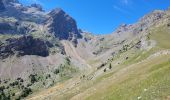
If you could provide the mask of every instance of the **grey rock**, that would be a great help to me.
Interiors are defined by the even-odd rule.
[[[47,19],[46,24],[48,24],[48,26],[50,33],[54,33],[56,37],[57,37],[61,40],[63,40],[63,39],[76,41],[76,39],[81,37],[81,35],[78,31],[77,27],[76,22],[73,18],[68,15],[61,9],[58,8],[53,10],[48,14],[50,16],[48,20]]]
[[[25,34],[29,33],[30,30],[31,32],[31,27],[29,25],[25,25],[19,22],[0,22],[0,34]]]
[[[33,7],[40,11],[43,11],[43,9],[41,5],[39,4],[32,4],[31,7]]]
[[[38,38],[34,38],[31,36],[23,36],[19,38],[10,38],[6,40],[6,42],[1,44],[0,47],[0,58],[3,59],[4,59],[10,56],[11,55],[13,55],[17,53],[18,56],[31,55],[35,55],[45,57],[49,55],[49,50],[47,49],[53,46],[50,42],[46,41],[43,40]]]
[[[128,27],[128,25],[127,24],[123,24],[121,25],[120,25],[116,31],[118,33],[122,32],[127,31]]]
[[[151,13],[146,15],[140,19],[138,23],[127,25],[128,24],[123,24],[119,26],[115,32],[116,33],[120,35],[125,35],[122,33],[134,33],[132,34],[136,35],[142,32],[143,31],[145,31],[150,27],[156,23],[163,18],[166,14],[166,12],[164,11],[158,10],[156,10]]]

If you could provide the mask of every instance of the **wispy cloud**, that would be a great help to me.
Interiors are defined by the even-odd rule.
[[[128,15],[131,15],[131,12],[133,8],[133,3],[134,5],[133,0],[120,0],[118,3],[113,6],[113,8],[121,13]]]
[[[120,5],[122,5],[128,7],[132,7],[134,5],[134,1],[132,0],[120,0]]]
[[[124,14],[126,14],[131,15],[129,14],[131,13],[126,10],[118,6],[114,5],[113,8],[118,11]]]

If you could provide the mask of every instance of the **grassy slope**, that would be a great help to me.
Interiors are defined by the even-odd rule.
[[[169,79],[170,71],[170,67],[169,56],[163,56],[154,59],[142,62],[143,63],[128,66],[122,70],[124,70],[124,72],[121,71],[121,70],[111,76],[109,77],[107,76],[106,80],[96,85],[98,86],[94,87],[99,90],[98,91],[87,98],[85,99],[92,100],[97,100],[101,99],[110,100],[134,100],[141,96],[143,99],[147,100],[158,99],[162,99],[169,95],[170,95],[170,85],[169,87],[170,81],[170,77]],[[120,79],[115,79],[113,76],[116,75],[121,75],[118,77],[116,77]],[[146,89],[147,89],[147,91],[143,91]],[[167,59],[162,59],[165,58]]]
[[[139,52],[139,53],[134,55],[134,56],[124,63],[124,65],[128,65],[125,68],[132,67],[125,72],[120,75],[118,80],[112,80],[113,79],[111,78],[117,74],[113,73],[110,73],[104,76],[101,76],[112,81],[106,80],[96,85],[98,85],[102,87],[102,89],[99,88],[98,91],[91,95],[86,98],[88,100],[97,100],[101,99],[110,100],[135,100],[139,97],[140,98],[142,98],[142,100],[152,100],[157,99],[155,100],[169,99],[170,93],[170,85],[169,87],[170,81],[170,77],[169,79],[170,73],[170,59],[169,55],[163,55],[159,57],[157,57],[151,60],[147,60],[138,64],[132,64],[135,63],[144,59],[157,50],[164,49],[170,49],[169,38],[170,40],[170,30],[167,26],[163,25],[163,26],[158,27],[150,31],[151,35],[151,39],[156,40],[158,46],[148,52],[143,53]],[[122,70],[124,69],[119,69]]]
[[[76,87],[81,91],[75,92],[74,91],[76,90],[73,89],[69,91],[73,93],[67,93],[63,94],[64,98],[59,98],[62,99],[68,99],[72,97],[74,97],[71,99],[80,99],[81,97],[81,100],[85,99],[90,100],[101,100],[99,99],[108,100],[135,100],[139,97],[143,97],[141,98],[145,100],[162,99],[166,99],[169,95],[170,97],[170,77],[169,79],[170,71],[170,63],[169,59],[170,59],[169,55],[164,55],[147,60],[145,59],[156,52],[161,49],[166,49],[170,48],[168,44],[169,31],[165,27],[164,29],[160,27],[163,30],[159,30],[159,28],[156,28],[156,30],[151,30],[151,39],[153,39],[157,41],[158,45],[154,48],[149,51],[145,52],[146,51],[139,51],[137,52],[133,51],[129,51],[124,53],[120,55],[116,61],[117,62],[118,62],[123,59],[127,56],[130,58],[120,65],[116,66],[110,71],[97,78],[97,79],[92,82],[84,82],[84,85]],[[80,93],[78,95],[74,94],[76,93]],[[160,37],[162,38],[157,38]]]
[[[74,87],[63,93],[59,93],[59,95],[56,94],[58,94],[55,88],[51,90],[56,91],[49,96],[51,99],[58,100],[69,100],[70,98],[74,100],[138,100],[136,99],[140,98],[143,100],[166,100],[170,99],[170,85],[169,87],[170,81],[170,55],[161,55],[147,59],[149,56],[160,50],[170,49],[169,41],[170,35],[170,29],[169,29],[165,26],[161,26],[154,29],[150,30],[150,37],[151,39],[156,41],[157,42],[157,46],[149,51],[138,51],[138,52],[131,50],[122,54],[116,59],[111,63],[117,63],[122,63],[116,66],[113,66],[112,70],[110,70],[98,77],[94,80],[89,81],[85,80],[83,80],[81,84],[77,85]],[[123,58],[126,62],[120,62]],[[125,60],[125,59],[128,55],[129,59]],[[79,79],[75,79],[74,81],[78,80]],[[42,95],[44,94],[39,93]]]

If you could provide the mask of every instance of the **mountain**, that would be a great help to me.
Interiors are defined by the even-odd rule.
[[[50,19],[49,17],[46,23],[49,25],[47,25],[51,33],[54,32],[55,35],[61,39],[71,40],[75,38],[76,40],[77,36],[79,39],[81,36],[81,35],[78,31],[76,23],[76,21],[68,15],[61,9],[58,8],[53,10],[48,14],[50,17]]]
[[[68,15],[61,9],[59,8],[57,8],[53,10],[48,14],[49,16],[49,17],[45,23],[47,26],[50,33],[52,33],[61,40],[70,40],[74,42],[76,44],[77,44],[77,40],[75,39],[80,38],[81,38],[81,35],[78,30],[77,27],[76,21]]]
[[[169,43],[170,33],[170,10],[163,11],[161,10],[156,10],[144,16],[136,23],[128,25],[129,24],[121,24],[113,33],[106,35],[94,35],[90,32],[86,32],[78,28],[75,20],[60,8],[57,8],[47,13],[43,9],[41,5],[37,4],[33,4],[29,6],[24,6],[16,0],[5,0],[0,2],[0,79],[0,100],[18,100],[22,99],[35,100],[42,100],[46,99],[53,100],[87,100],[125,100],[123,99],[131,100],[135,99],[139,100],[143,99],[150,100],[154,99],[163,100],[168,100],[170,95],[170,90],[169,85],[170,81],[169,74],[170,73],[169,69],[170,49]]]
[[[39,4],[31,4],[31,7],[33,7],[40,11],[43,11],[43,9],[41,5]]]
[[[0,93],[0,100],[6,100],[11,94],[11,93],[16,94],[9,91],[12,89],[17,89],[18,92],[21,92],[18,95],[11,97],[17,99],[26,97],[25,91],[29,91],[31,92],[33,88],[37,90],[44,88],[48,88],[58,82],[64,80],[64,78],[70,78],[77,74],[79,69],[80,68],[76,67],[80,65],[85,67],[87,65],[74,59],[68,57],[65,53],[64,47],[61,41],[70,41],[70,44],[76,46],[78,38],[81,38],[81,34],[78,31],[77,26],[75,20],[68,15],[62,10],[54,10],[49,13],[44,12],[42,8],[39,4],[33,4],[30,6],[24,6],[15,0],[6,0],[1,3],[1,10],[4,10],[0,14],[0,74],[0,91],[4,91]],[[8,86],[11,88],[5,89],[2,88]],[[15,86],[19,85],[19,87],[11,87],[12,85]],[[42,77],[42,81],[40,81],[40,77]],[[35,86],[38,84],[40,87]],[[10,95],[6,95],[9,93]],[[22,80],[22,82],[19,81]]]

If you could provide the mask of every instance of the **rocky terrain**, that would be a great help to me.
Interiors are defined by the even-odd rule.
[[[86,100],[84,99],[93,100],[141,100],[141,99],[148,100],[170,100],[170,89],[169,85],[170,81],[169,74],[170,62],[169,64],[170,55],[169,51],[170,47],[169,43],[170,33],[170,10],[165,11],[157,10],[154,11],[141,18],[137,23],[128,25],[127,24],[123,24],[118,27],[115,32],[107,35],[94,35],[91,33],[78,29],[78,27],[75,20],[60,8],[56,8],[48,13],[44,11],[40,4],[33,4],[29,6],[24,6],[16,0],[1,0],[0,3],[0,100],[18,100],[22,99],[35,100]]]
[[[10,38],[5,41],[5,43],[1,43],[0,54],[2,55],[0,55],[2,58],[0,59],[4,59],[8,57],[17,53],[17,56],[32,55],[36,55],[44,57],[49,56],[49,52],[48,49],[49,48],[54,46],[49,42],[44,41],[40,39],[35,39],[31,36],[25,36],[21,37],[16,39],[17,38]]]

